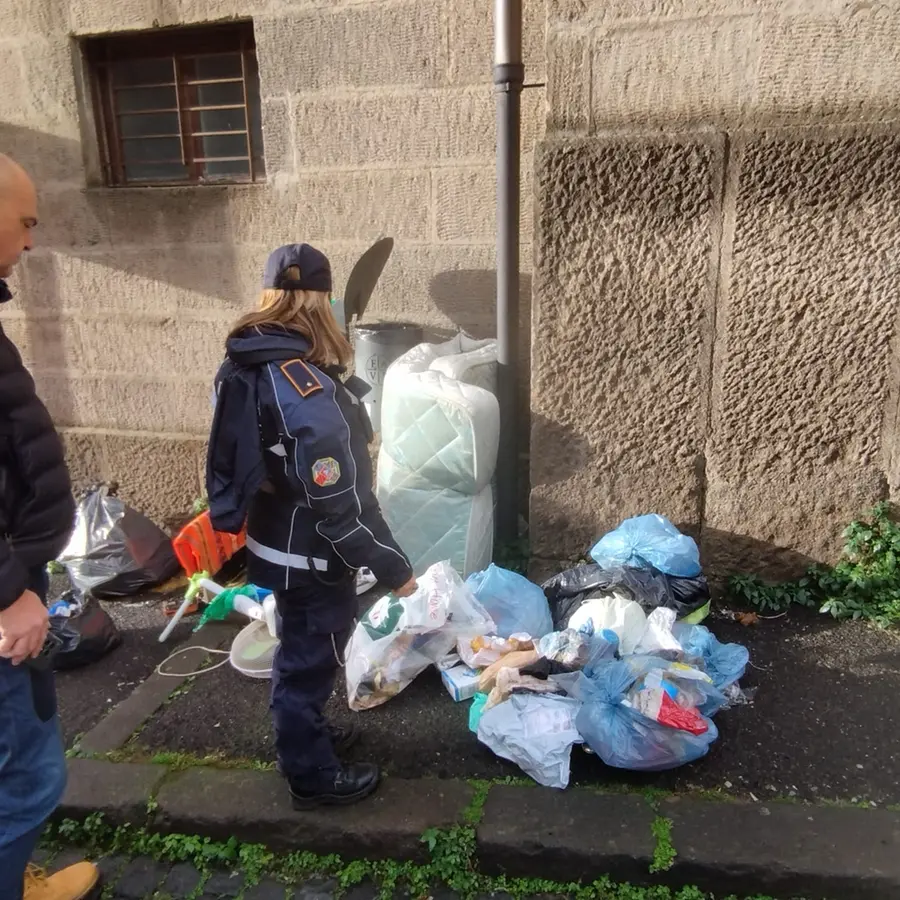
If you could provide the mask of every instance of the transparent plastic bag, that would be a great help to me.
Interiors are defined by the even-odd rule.
[[[488,569],[470,576],[467,580],[467,584],[495,622],[496,634],[504,638],[523,633],[537,640],[554,629],[548,602],[541,588],[519,574],[503,569],[491,564]]]
[[[445,562],[430,567],[418,580],[418,589],[411,597],[401,599],[389,594],[377,601],[358,623],[346,651],[345,669],[349,706],[356,711],[380,705],[400,692],[427,667],[445,659],[460,639],[490,633],[494,630],[494,623],[451,566]]]
[[[575,726],[587,744],[608,766],[637,771],[664,771],[692,762],[704,756],[719,734],[709,715],[725,702],[706,676],[694,669],[657,658],[632,656],[624,660],[602,663],[594,667],[590,678],[581,672],[564,682],[568,694],[583,702]],[[663,724],[630,705],[629,693],[640,681],[653,673],[663,677],[687,698],[702,699],[702,705],[682,708],[695,710],[706,729],[700,734]]]
[[[663,573],[679,577],[694,578],[701,573],[698,547],[693,539],[683,534],[665,517],[653,514],[636,517],[624,521],[618,528],[604,536],[591,551],[591,557],[603,568],[626,566],[638,568],[654,568]]]
[[[685,660],[697,666],[709,675],[716,687],[721,691],[738,682],[743,676],[749,663],[749,650],[741,644],[722,644],[705,626],[676,624],[672,632],[682,646]]]

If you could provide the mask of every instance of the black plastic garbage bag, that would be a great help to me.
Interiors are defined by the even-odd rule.
[[[76,592],[106,598],[133,596],[172,577],[181,570],[170,541],[165,533],[149,519],[126,505],[104,485],[89,491],[78,504],[74,533],[59,560],[66,568]]]
[[[122,643],[122,635],[110,616],[94,598],[88,597],[82,605],[80,611],[70,616],[53,615],[50,619],[50,631],[61,641],[61,645],[54,659],[53,665],[58,672],[82,667],[100,660]]]
[[[605,569],[593,563],[566,570],[545,582],[542,587],[550,605],[555,628],[564,629],[572,615],[586,599],[599,593],[617,590],[627,594],[647,612],[661,606],[675,611],[680,619],[706,605],[711,597],[706,579],[702,574],[694,578],[682,578],[663,574],[653,569],[641,569],[628,567]]]

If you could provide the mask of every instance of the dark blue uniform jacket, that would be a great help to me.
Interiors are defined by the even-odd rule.
[[[227,341],[227,357],[215,379],[216,405],[207,458],[207,487],[212,525],[218,530],[236,534],[247,521],[248,574],[253,582],[272,590],[287,590],[317,580],[325,585],[344,580],[352,570],[368,566],[383,585],[394,590],[413,577],[410,563],[389,532],[374,495],[368,446],[373,433],[356,384],[365,385],[358,378],[342,382],[338,368],[321,369],[304,361],[310,345],[299,333],[278,327],[252,328]]]

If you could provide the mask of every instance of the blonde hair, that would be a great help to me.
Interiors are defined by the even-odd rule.
[[[235,336],[249,328],[275,325],[298,332],[310,342],[310,349],[305,358],[316,366],[349,364],[352,356],[351,345],[340,329],[331,309],[331,297],[326,291],[264,289],[260,296],[259,309],[242,316],[232,328],[229,337]],[[290,267],[285,274],[288,279],[300,279],[299,267]]]

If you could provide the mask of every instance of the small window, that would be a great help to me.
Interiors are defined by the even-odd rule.
[[[172,29],[88,39],[83,45],[90,73],[104,179],[108,186],[164,185],[255,182],[265,178],[260,105],[260,89],[252,22],[213,26]]]

